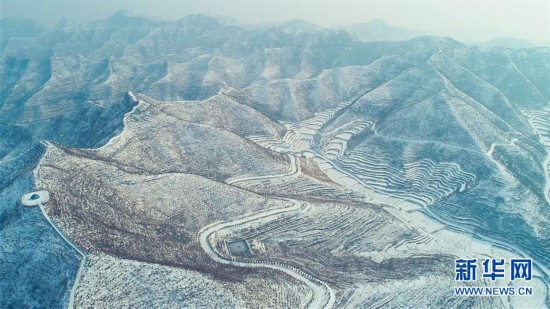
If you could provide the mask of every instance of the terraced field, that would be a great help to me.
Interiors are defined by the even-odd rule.
[[[288,131],[282,139],[255,136],[251,139],[264,147],[283,153],[293,154],[313,161],[331,181],[341,186],[345,192],[352,192],[356,199],[389,206],[385,209],[404,222],[425,233],[396,236],[400,241],[393,246],[385,238],[386,248],[367,253],[359,250],[355,241],[368,238],[366,231],[375,232],[378,228],[369,226],[369,222],[357,221],[370,218],[364,214],[346,214],[342,209],[332,208],[325,220],[315,223],[299,218],[283,218],[260,227],[256,226],[233,232],[232,236],[252,240],[260,244],[260,255],[268,252],[284,263],[293,263],[314,272],[310,267],[322,260],[330,265],[331,257],[315,255],[314,261],[302,260],[287,253],[296,247],[312,249],[335,248],[333,252],[346,252],[354,256],[369,256],[372,260],[397,258],[386,252],[395,252],[395,248],[407,248],[414,252],[429,252],[456,237],[461,240],[463,233],[477,235],[470,239],[471,246],[460,246],[460,240],[454,246],[479,253],[493,250],[496,246],[504,249],[510,255],[533,256],[539,273],[539,286],[545,291],[549,291],[550,273],[546,264],[547,250],[531,242],[515,245],[501,241],[503,235],[515,235],[513,230],[494,232],[495,238],[485,232],[479,236],[477,231],[488,226],[489,221],[460,214],[462,206],[455,203],[462,196],[466,202],[473,192],[484,190],[489,181],[496,181],[505,186],[518,175],[501,156],[494,156],[497,148],[517,157],[524,156],[518,146],[522,142],[513,137],[509,143],[492,143],[487,153],[436,142],[437,148],[459,154],[455,158],[443,153],[448,161],[438,158],[432,159],[422,152],[425,147],[433,147],[434,142],[402,139],[380,135],[372,122],[353,121],[326,132],[327,123],[336,123],[345,110],[350,108],[350,104],[340,104],[338,108],[319,113],[301,122],[285,124]],[[523,111],[543,145],[548,150],[549,124],[550,115],[547,108],[536,112]],[[414,155],[405,160],[391,156],[392,152],[381,153],[379,145],[373,149],[371,140],[397,141]],[[285,178],[271,179],[260,186],[258,177],[255,183],[242,183],[242,187],[259,191],[261,187],[278,188]],[[275,192],[287,191],[307,195],[311,190],[293,184]],[[548,170],[549,158],[547,154],[542,164],[545,172],[544,197],[548,203]],[[336,273],[323,277],[322,273],[314,273],[317,277],[330,283],[330,276],[341,278],[345,275],[335,269]],[[494,201],[481,196],[476,203],[486,203],[499,207]],[[302,234],[303,240],[313,236],[310,243],[304,244],[297,240],[289,240]],[[275,239],[286,239],[289,244],[278,244],[272,249]],[[353,225],[349,223],[340,228],[341,221],[345,222],[348,216],[353,219]],[[316,213],[305,216],[309,218],[325,218],[323,214]],[[456,256],[467,255],[447,249],[446,253]],[[479,157],[480,161],[466,161],[473,154]],[[345,195],[338,195],[340,200],[355,200]],[[548,296],[543,292],[540,296],[543,302],[548,302]],[[518,209],[533,206],[518,204]],[[322,263],[322,269],[331,269],[327,264]],[[361,227],[361,231],[353,231],[354,226]],[[360,281],[365,279],[353,278],[350,282]],[[311,231],[312,226],[318,226],[319,230]],[[344,245],[349,239],[354,245]],[[298,178],[301,170],[292,176]],[[320,237],[325,229],[328,234]],[[482,159],[489,157],[487,163]]]
[[[219,255],[228,261],[235,261],[244,267],[267,265],[277,265],[289,269],[299,269],[310,278],[324,282],[334,290],[335,305],[354,307],[362,304],[400,306],[419,299],[414,285],[425,279],[437,283],[437,288],[432,289],[430,297],[424,298],[425,304],[445,304],[458,307],[471,303],[467,298],[457,298],[449,302],[447,292],[457,283],[449,277],[446,265],[452,262],[453,256],[514,256],[511,252],[494,247],[488,243],[466,238],[460,234],[447,231],[443,228],[427,231],[410,222],[399,221],[389,212],[376,206],[358,203],[347,205],[331,203],[308,203],[307,207],[279,213],[276,217],[251,217],[218,225],[208,241]],[[251,246],[252,255],[244,257],[232,256],[222,241],[233,238],[246,239]],[[475,302],[475,306],[503,307],[508,303],[498,298],[483,298]],[[535,284],[540,291],[532,300],[533,305],[544,303],[547,290],[544,281],[540,280]],[[491,286],[494,282],[484,280],[475,284],[482,286]],[[544,274],[538,273],[537,278]]]
[[[523,113],[527,116],[530,123],[535,130],[538,136],[540,141],[546,149],[547,156],[543,164],[543,168],[545,172],[545,179],[546,185],[544,190],[545,198],[550,206],[550,106],[540,111],[530,111],[524,110]]]

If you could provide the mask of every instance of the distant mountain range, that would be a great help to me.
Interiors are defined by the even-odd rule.
[[[476,45],[482,47],[499,47],[515,49],[531,48],[540,47],[528,41],[523,39],[519,39],[511,37],[502,37],[500,38],[495,38],[484,42],[472,43],[469,44]]]
[[[380,41],[397,41],[408,40],[423,35],[428,35],[431,33],[427,33],[409,29],[404,27],[398,27],[390,25],[380,19],[376,19],[369,22],[348,25],[337,28],[345,31],[358,40],[365,42]],[[548,43],[538,46],[526,40],[510,37],[499,37],[483,42],[474,42],[466,41],[465,43],[482,47],[498,47],[516,49],[529,48],[545,46],[550,46]]]

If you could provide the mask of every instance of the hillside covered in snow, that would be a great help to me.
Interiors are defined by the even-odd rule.
[[[68,304],[72,288],[76,307],[366,307],[470,307],[549,306],[550,254],[550,48],[511,49],[470,47],[450,38],[430,36],[363,42],[342,29],[326,29],[298,20],[267,26],[243,26],[228,19],[194,14],[173,22],[152,20],[120,12],[106,19],[83,24],[61,23],[52,28],[40,27],[29,21],[2,20],[0,68],[0,287],[0,307],[27,306],[63,307]],[[528,298],[462,298],[452,295],[454,259],[532,257],[534,297]],[[20,195],[37,189],[49,191],[51,196],[45,210],[63,233],[87,253],[85,260],[56,234],[37,208],[22,208]],[[484,278],[471,284],[490,287],[497,283]]]

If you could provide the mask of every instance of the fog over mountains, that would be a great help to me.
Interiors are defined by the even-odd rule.
[[[2,20],[0,71],[0,273],[0,307],[66,307],[74,285],[76,307],[220,306],[225,307],[359,307],[550,306],[550,47],[516,49],[470,46],[447,37],[417,36],[416,32],[376,22],[329,30],[298,20],[267,26],[242,26],[231,19],[192,14],[174,22],[152,20],[120,12],[108,18],[80,25],[61,22],[54,28],[42,28],[27,20]],[[533,257],[535,295],[529,298],[455,297],[452,293],[454,260],[466,257]],[[88,253],[86,262],[52,230],[38,209],[21,207],[20,196],[35,189],[48,190],[52,197],[46,206],[48,214],[71,240]],[[244,240],[250,251],[236,252],[237,240]],[[470,285],[491,286],[498,284],[484,278]],[[79,264],[82,273],[75,285]]]

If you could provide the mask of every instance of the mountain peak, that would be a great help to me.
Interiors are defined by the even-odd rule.
[[[322,29],[321,27],[313,23],[299,19],[293,19],[276,25],[276,28],[282,29],[283,31],[288,32],[314,32],[318,31]]]
[[[391,26],[382,19],[378,18],[376,19],[374,19],[366,23],[366,24],[371,25],[388,26]]]
[[[132,15],[129,11],[125,10],[119,10],[112,15],[106,18],[106,20],[114,21],[118,21],[127,20],[135,17],[137,16]]]
[[[231,17],[202,13],[192,14],[187,15],[178,21],[184,23],[188,22],[199,23],[208,23],[227,26],[240,26],[240,23],[235,19]]]
[[[126,10],[119,10],[112,15],[103,20],[100,20],[99,22],[109,26],[116,27],[121,27],[140,24],[143,23],[149,23],[153,21],[145,17],[139,16],[130,12]]]
[[[341,29],[347,32],[358,40],[365,42],[372,41],[395,41],[408,40],[421,34],[419,32],[402,27],[393,26],[388,24],[383,19],[374,19],[366,23],[358,23],[345,26],[340,28]]]

